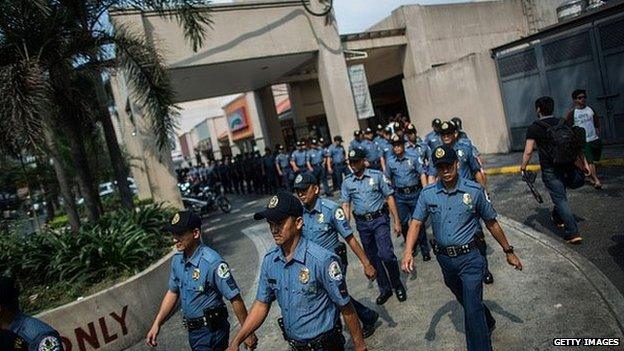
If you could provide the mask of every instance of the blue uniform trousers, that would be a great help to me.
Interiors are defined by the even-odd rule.
[[[362,304],[350,295],[351,302],[353,305],[359,320],[361,321],[363,325],[371,325],[375,322],[376,312],[375,312]],[[344,275],[346,276],[348,266],[348,262],[344,262],[341,260],[342,266],[341,268]]]
[[[336,191],[340,191],[342,184],[343,178],[347,173],[348,169],[345,163],[343,162],[344,163],[340,163],[332,164],[332,171],[333,171],[331,175],[332,177],[333,189]]]
[[[356,227],[359,233],[363,247],[369,259],[377,271],[377,280],[378,287],[381,293],[385,293],[402,286],[397,259],[394,253],[390,230],[389,216],[385,214],[371,221],[356,220]]]
[[[331,189],[329,188],[326,170],[325,171],[324,167],[320,164],[316,165],[313,165],[313,169],[312,172],[318,181],[320,181],[322,185],[324,193],[329,196],[331,196]]]
[[[292,182],[294,178],[293,176],[293,172],[291,168],[287,168],[282,171],[282,187],[286,189],[287,191],[291,192],[292,190]]]
[[[229,335],[230,325],[227,320],[223,320],[216,326],[212,329],[206,326],[199,329],[193,330],[188,332],[188,338],[192,351],[221,351],[227,349],[229,341]]]
[[[403,236],[405,241],[410,220],[415,208],[421,189],[411,194],[401,194],[396,191],[394,195],[398,211],[402,226]],[[416,245],[419,246],[422,254],[429,253],[430,247],[426,235],[425,224],[423,223],[421,227]]]
[[[484,304],[482,295],[483,291],[483,287],[482,282],[485,274],[486,266],[484,257],[476,250],[470,252],[453,258],[441,254],[436,256],[442,270],[444,281],[456,297],[458,301],[464,308],[464,320],[467,344],[468,351],[486,351],[492,349],[490,337],[491,335],[490,327],[495,323],[490,311]]]

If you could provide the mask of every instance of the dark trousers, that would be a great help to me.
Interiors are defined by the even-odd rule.
[[[206,326],[199,329],[193,330],[188,332],[188,338],[190,346],[193,351],[221,351],[227,349],[229,340],[229,335],[230,325],[227,320],[223,320],[217,328],[212,329]]]
[[[356,227],[359,233],[362,244],[367,256],[377,271],[377,280],[378,287],[381,293],[385,293],[402,286],[397,258],[394,253],[390,230],[389,216],[385,214],[371,221],[366,221],[356,220]]]
[[[542,180],[549,193],[554,206],[554,211],[565,224],[565,238],[566,238],[579,234],[578,226],[573,214],[567,198],[566,188],[564,180],[564,172],[551,167],[544,167],[542,170]]]
[[[348,170],[348,169],[344,162],[342,163],[337,163],[332,165],[332,171],[331,178],[332,176],[333,189],[336,191],[340,191],[342,184],[343,179],[346,174]]]
[[[318,181],[320,181],[322,185],[324,193],[327,195],[331,195],[331,191],[328,184],[327,173],[323,166],[319,164],[320,165],[314,165],[313,168],[312,172]]]
[[[288,168],[282,171],[282,187],[288,191],[292,191],[292,182],[294,178],[292,169]]]
[[[397,206],[398,213],[401,221],[404,240],[406,239],[407,231],[409,226],[409,222],[416,206],[417,201],[420,194],[420,190],[410,194],[400,194],[396,191],[394,196]],[[429,254],[430,250],[430,246],[428,242],[424,222],[420,229],[418,240],[416,244],[420,249],[422,254]]]
[[[491,334],[490,327],[494,325],[494,320],[489,309],[483,302],[483,287],[482,282],[485,274],[486,266],[484,257],[476,250],[470,251],[472,252],[452,258],[441,254],[436,256],[442,270],[446,286],[450,289],[464,309],[464,320],[466,335],[467,347],[468,351],[487,351],[492,349],[490,340]]]

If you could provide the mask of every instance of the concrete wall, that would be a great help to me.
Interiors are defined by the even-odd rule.
[[[403,81],[408,105],[410,109],[410,117],[422,135],[431,130],[431,120],[435,117],[446,119],[456,116],[462,118],[465,131],[479,148],[481,152],[488,153],[508,152],[509,148],[508,131],[501,98],[494,61],[490,57],[488,52],[470,55],[453,62],[407,78]]]
[[[152,323],[166,289],[170,268],[170,261],[174,253],[173,251],[143,272],[122,283],[81,300],[42,313],[36,316],[51,325],[61,334],[63,343],[66,351],[102,350],[121,350],[135,344],[144,338]]]

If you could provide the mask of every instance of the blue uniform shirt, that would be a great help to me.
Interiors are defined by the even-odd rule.
[[[21,337],[27,343],[29,351],[38,351],[42,350],[57,351],[63,350],[61,339],[59,333],[50,326],[44,322],[35,318],[19,312],[10,325],[8,329]]]
[[[345,239],[354,233],[349,223],[346,219],[345,213],[339,205],[331,200],[318,198],[314,207],[310,210],[304,207],[303,219],[304,223],[302,235],[309,240],[332,252],[339,245],[339,235]]]
[[[461,131],[463,132],[459,132],[457,143],[463,143],[467,145],[467,146],[471,148],[474,156],[477,157],[481,154],[480,153],[477,148],[472,142],[465,132]]]
[[[495,219],[497,215],[484,189],[477,183],[460,177],[455,189],[449,190],[445,189],[441,181],[429,185],[423,189],[417,202],[412,218],[424,223],[430,216],[434,236],[441,246],[464,245],[471,241],[476,233],[481,230],[479,219],[488,220]]]
[[[283,172],[286,169],[290,167],[289,161],[289,157],[287,154],[283,153],[280,153],[276,156],[275,160],[276,164],[281,168],[279,169]]]
[[[453,147],[456,152],[458,158],[459,164],[459,173],[460,177],[470,180],[475,180],[475,173],[480,171],[480,166],[476,158],[472,152],[472,148],[464,143],[455,142]],[[432,163],[429,168],[429,174],[433,176],[437,176],[437,170]]]
[[[443,143],[441,139],[440,134],[432,130],[432,131],[428,133],[425,137],[425,141],[431,150],[433,150],[438,147],[442,145]]]
[[[355,139],[354,139],[350,142],[349,147],[349,151],[356,149],[362,149],[362,145],[361,144],[362,142]]]
[[[345,151],[343,145],[337,146],[333,144],[329,146],[328,151],[328,155],[331,159],[332,164],[340,164],[344,162],[345,160]]]
[[[378,162],[383,155],[383,152],[379,146],[377,144],[370,140],[363,140],[360,145],[362,149],[366,152],[366,156],[367,160],[371,162]]]
[[[304,167],[306,166],[307,158],[307,151],[305,150],[296,150],[292,152],[291,158],[299,168]]]
[[[423,167],[422,166],[416,157],[412,157],[404,153],[400,159],[395,155],[394,155],[388,159],[386,170],[388,178],[391,180],[394,187],[399,188],[409,187],[421,184],[420,176],[424,173]]]
[[[324,159],[324,152],[322,148],[318,147],[314,148],[312,148],[307,151],[306,157],[306,161],[309,162],[312,166],[318,165],[322,163]]]
[[[227,264],[216,251],[202,244],[198,247],[190,258],[186,260],[183,253],[179,252],[174,255],[171,264],[171,271],[168,288],[172,292],[179,294],[181,299],[181,308],[186,318],[198,318],[204,315],[203,310],[216,308],[224,305],[222,297],[230,300],[240,293],[240,292]]]
[[[389,141],[382,137],[378,136],[376,136],[373,141],[376,143],[381,150],[383,154],[384,158],[389,159],[392,155],[393,151],[392,150],[392,146]]]
[[[380,171],[372,169],[365,169],[361,178],[358,178],[353,174],[348,175],[344,180],[341,189],[341,203],[352,203],[352,208],[355,214],[362,215],[380,210],[384,205],[386,198],[394,193],[394,190],[391,188],[389,179]]]
[[[256,300],[265,303],[270,303],[277,299],[281,311],[286,333],[289,338],[301,341],[307,341],[333,328],[339,317],[339,308],[346,306],[350,301],[344,277],[341,270],[338,256],[324,249],[320,246],[302,237],[299,242],[291,260],[287,262],[281,247],[275,247],[269,250],[262,262]]]

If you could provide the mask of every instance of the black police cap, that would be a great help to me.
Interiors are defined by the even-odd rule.
[[[318,180],[317,179],[312,172],[308,172],[297,175],[297,176],[294,181],[294,189],[307,189],[309,186],[318,184]]]
[[[364,131],[365,134],[372,134],[373,132],[374,131],[370,128],[366,128]]]
[[[437,128],[438,126],[439,128],[442,123],[442,121],[438,118],[434,118],[432,121],[432,127]]]
[[[366,158],[366,154],[364,150],[358,148],[350,150],[348,156],[348,157],[350,161],[357,161]]]
[[[436,148],[433,153],[432,157],[432,161],[436,167],[438,164],[448,164],[452,163],[457,160],[457,156],[455,151],[453,147],[445,144]]]
[[[265,210],[258,212],[254,214],[254,219],[259,220],[266,219],[271,222],[279,223],[288,218],[289,217],[301,217],[303,213],[303,206],[299,200],[291,192],[281,191],[270,198]]]
[[[174,235],[184,234],[183,233],[197,229],[201,229],[202,221],[199,215],[192,211],[185,210],[177,212],[172,218],[168,226],[167,231]]]
[[[341,136],[339,135],[336,136],[332,139],[335,141],[337,141],[342,142],[343,140]]]
[[[457,128],[454,123],[448,121],[444,121],[440,126],[440,133],[443,134],[451,134],[456,132]]]
[[[390,138],[390,143],[394,145],[398,145],[396,144],[402,145],[404,142],[403,138],[402,138],[398,135],[397,134],[393,134]]]
[[[362,133],[362,131],[360,130],[355,130],[353,134],[355,136],[360,136]]]
[[[376,126],[376,130],[379,131],[383,130],[384,128],[382,124],[377,124]]]
[[[312,138],[310,142],[310,143],[314,145],[318,143],[317,139],[313,138]]]
[[[416,131],[416,127],[412,124],[410,123],[406,128],[406,133],[411,133],[415,134],[417,130]]]

